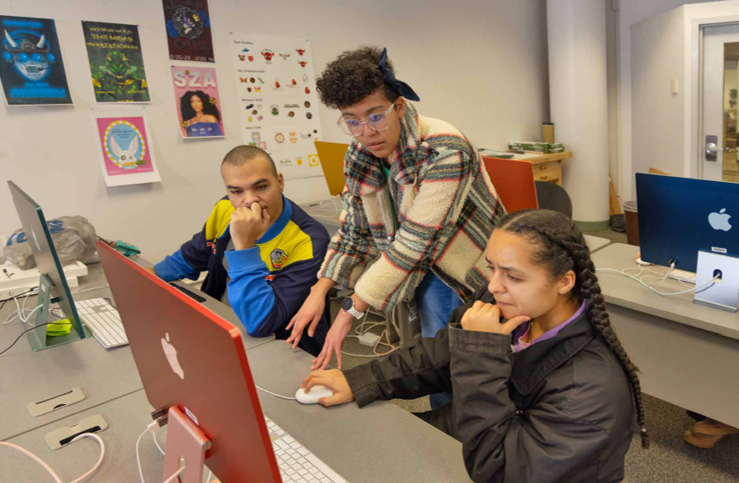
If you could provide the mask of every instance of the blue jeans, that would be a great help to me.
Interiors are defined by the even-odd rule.
[[[455,292],[430,271],[429,271],[418,287],[416,292],[421,320],[421,332],[423,338],[433,338],[439,330],[446,326],[453,311],[463,303]],[[435,410],[451,402],[451,395],[444,393],[437,393],[430,396],[431,409]]]

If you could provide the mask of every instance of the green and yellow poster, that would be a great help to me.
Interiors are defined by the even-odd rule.
[[[139,35],[137,26],[130,25],[82,21],[83,29],[88,55],[96,101],[101,103],[150,102],[150,96],[147,84]]]

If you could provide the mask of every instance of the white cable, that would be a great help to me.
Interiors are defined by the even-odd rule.
[[[54,479],[56,483],[62,483],[61,479],[57,475],[50,466],[34,454],[24,448],[11,443],[5,442],[0,442],[0,446],[6,446],[15,449],[28,456],[41,465]]]
[[[102,439],[98,435],[91,433],[83,433],[74,438],[70,443],[73,443],[84,438],[93,438],[99,443],[101,451],[100,456],[96,464],[87,472],[78,478],[72,481],[72,483],[80,483],[95,472],[100,467],[105,455],[105,445]],[[0,442],[0,446],[6,446],[17,450],[25,454],[41,465],[54,479],[58,483],[62,483],[62,481],[50,466],[40,458],[26,449],[9,442]]]
[[[156,433],[155,432],[151,432],[154,443],[162,455],[165,455],[165,452],[161,447],[156,437]]]
[[[209,483],[211,480],[213,476],[213,474],[212,469],[209,473],[209,475],[207,479],[206,478],[206,483]]]
[[[96,434],[92,433],[82,433],[73,439],[71,442],[72,443],[85,438],[90,438],[94,439],[99,443],[101,451],[99,458],[96,464],[89,471],[73,481],[71,483],[77,483],[81,482],[93,474],[101,465],[105,455],[105,445],[101,437]]]
[[[141,483],[145,483],[143,472],[141,465],[139,448],[140,442],[141,440],[148,430],[149,429],[145,429],[138,438],[136,444],[136,459]]]
[[[109,284],[105,284],[107,285],[86,288],[82,287],[81,287],[71,292],[73,294],[82,293],[94,290],[109,288]]]
[[[166,480],[162,483],[170,483],[173,481],[184,471],[185,467],[184,464],[183,466],[179,468],[179,470],[172,475]]]
[[[695,287],[688,290],[677,292],[661,292],[637,278],[626,273],[622,270],[619,270],[607,268],[598,268],[596,271],[617,273],[634,280],[655,293],[662,296],[675,296],[693,292],[697,293],[713,286],[720,277],[715,277],[709,282],[703,286],[699,287]]]
[[[275,397],[287,400],[298,400],[294,397],[292,397],[280,395],[267,390],[262,388],[258,386],[255,386],[257,389],[262,391]]]

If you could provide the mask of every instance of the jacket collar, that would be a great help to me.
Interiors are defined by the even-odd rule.
[[[401,135],[395,151],[389,155],[390,167],[390,178],[400,185],[410,185],[415,184],[419,162],[427,159],[434,151],[432,147],[422,139],[419,128],[419,116],[417,110],[410,103],[406,101],[404,117],[401,121]],[[381,165],[382,159],[375,156],[355,139],[350,146],[347,155],[347,163],[345,170],[348,189],[354,196],[362,196],[385,189],[386,180]]]
[[[511,355],[513,364],[510,381],[521,395],[527,395],[545,379],[552,372],[577,354],[595,338],[595,330],[585,311],[582,314],[565,327],[553,338],[539,342],[520,352]]]

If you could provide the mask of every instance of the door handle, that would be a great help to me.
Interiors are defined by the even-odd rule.
[[[705,160],[713,162],[717,161],[719,149],[717,145],[718,138],[714,135],[706,135],[705,154]]]

